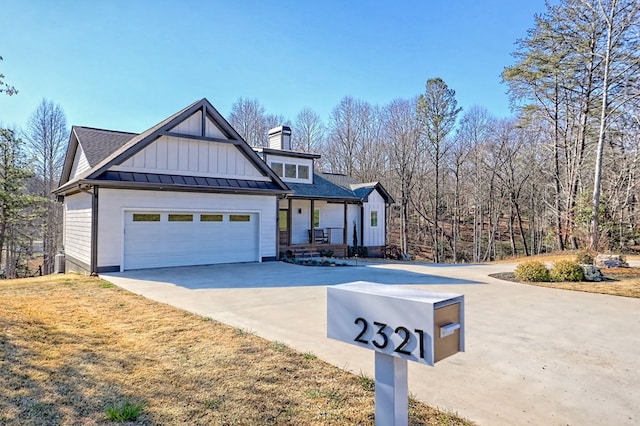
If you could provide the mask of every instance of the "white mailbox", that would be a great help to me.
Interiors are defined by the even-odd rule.
[[[327,337],[403,359],[430,365],[458,352],[464,351],[464,296],[457,294],[431,292],[426,290],[379,284],[368,282],[356,282],[327,287]]]

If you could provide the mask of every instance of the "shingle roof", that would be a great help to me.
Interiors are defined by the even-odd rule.
[[[346,189],[350,191],[356,197],[361,200],[366,200],[369,195],[372,191],[377,189],[387,203],[392,204],[394,201],[390,194],[385,190],[379,182],[359,183],[349,176],[343,174],[327,173],[320,173],[321,176],[334,184]]]
[[[78,126],[73,126],[73,130],[76,134],[79,142],[91,167],[96,165],[137,135],[136,133],[122,132]]]
[[[314,184],[300,183],[287,183],[287,184],[293,192],[292,197],[296,198],[328,198],[344,200],[351,200],[356,201],[360,199],[350,190],[333,183],[316,173],[314,173]]]
[[[357,183],[352,177],[343,174],[329,173],[320,172],[318,175],[338,186],[351,190],[351,185]]]

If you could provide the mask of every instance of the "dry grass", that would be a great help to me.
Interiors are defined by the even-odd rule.
[[[370,379],[353,375],[319,360],[311,354],[300,354],[279,343],[268,342],[249,333],[134,295],[98,279],[75,275],[61,275],[0,282],[0,424],[17,425],[70,424],[109,424],[105,413],[108,407],[130,403],[143,405],[142,414],[134,424],[183,424],[224,425],[293,424],[297,425],[330,424],[373,424],[374,405]],[[439,412],[413,400],[410,405],[410,424],[470,424],[452,414]]]

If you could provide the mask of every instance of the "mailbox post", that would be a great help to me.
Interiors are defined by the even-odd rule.
[[[375,382],[376,425],[406,425],[408,421],[408,397],[407,364],[408,360],[433,366],[437,362],[458,352],[464,351],[464,296],[457,294],[431,292],[424,290],[359,281],[327,288],[327,337],[375,351]]]

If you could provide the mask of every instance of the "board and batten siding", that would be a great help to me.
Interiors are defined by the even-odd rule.
[[[202,111],[198,111],[182,122],[170,130],[171,133],[199,136],[202,136]],[[204,136],[208,137],[219,138],[226,138],[223,132],[207,117],[206,119]]]
[[[261,258],[276,257],[276,216],[277,198],[273,196],[263,196],[232,194],[206,194],[182,192],[164,192],[133,190],[121,190],[101,188],[99,201],[98,230],[98,268],[104,268],[122,265],[122,260],[124,244],[124,211],[129,210],[143,211],[200,212],[238,212],[257,213],[260,219],[259,226],[259,249]],[[224,245],[224,240],[219,243]]]
[[[139,172],[196,176],[229,178],[268,181],[268,177],[264,176],[261,171],[256,168],[234,144],[228,143],[189,139],[171,136],[162,136],[139,152],[119,165],[113,166],[109,170],[118,171]]]
[[[385,223],[386,205],[384,200],[377,190],[373,190],[369,195],[366,202],[363,204],[364,212],[364,227],[364,246],[385,246]],[[377,226],[372,228],[371,224],[371,211],[377,211]]]
[[[91,258],[92,195],[83,192],[65,197],[64,202],[64,249],[66,255],[81,261],[89,265]]]
[[[74,157],[74,160],[70,174],[69,180],[72,180],[80,174],[85,171],[90,169],[90,164],[89,166],[88,160],[83,150],[78,143]]]
[[[347,212],[347,243],[349,246],[353,246],[354,224],[355,223],[358,236],[358,245],[361,245],[362,241],[362,234],[361,230],[362,228],[360,223],[361,219],[360,217],[361,213],[361,206],[352,204],[349,204]]]

